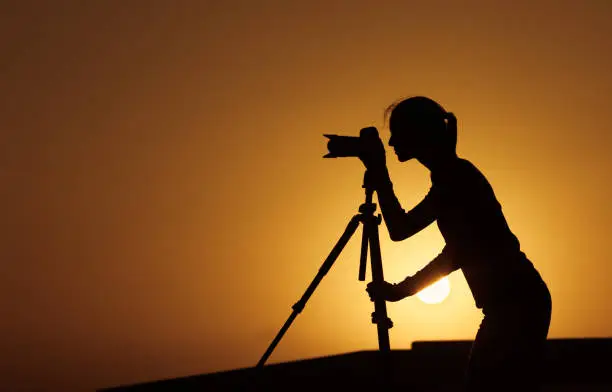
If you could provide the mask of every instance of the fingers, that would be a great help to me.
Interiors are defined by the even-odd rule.
[[[369,296],[370,300],[370,301],[374,301],[376,299],[380,296],[380,290],[379,285],[378,285],[374,282],[370,282],[367,286],[366,290]]]
[[[367,286],[366,290],[369,296],[371,301],[374,301],[380,299],[385,300],[389,297],[391,284],[383,281],[384,282],[370,282]]]
[[[366,291],[368,294],[371,301],[373,301],[375,296],[376,289],[375,288],[374,282],[371,282],[367,284]]]

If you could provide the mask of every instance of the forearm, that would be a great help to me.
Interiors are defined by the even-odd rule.
[[[411,282],[412,289],[415,293],[418,292],[454,271],[458,269],[458,265],[454,261],[452,256],[446,247],[445,247],[441,254],[436,257],[427,265],[413,276],[408,278]]]
[[[375,181],[375,185],[382,214],[390,236],[393,241],[400,241],[412,236],[426,227],[435,220],[435,212],[429,194],[414,208],[407,212],[402,208],[394,192],[387,168],[384,166],[375,171],[374,175]]]
[[[406,238],[403,234],[405,212],[395,194],[393,187],[387,168],[385,167],[378,170],[375,175],[375,186],[381,211],[390,236],[395,241]]]

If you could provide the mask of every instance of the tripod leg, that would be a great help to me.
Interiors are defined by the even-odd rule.
[[[379,348],[378,368],[377,370],[380,390],[387,391],[391,391],[393,383],[393,366],[390,345],[389,330],[393,325],[391,320],[387,314],[386,301],[376,300],[374,304],[375,311],[372,315],[372,322],[376,324],[377,328]],[[371,215],[364,225],[364,231],[368,232],[372,273],[372,281],[376,282],[380,282],[384,281],[383,271],[378,229],[379,219]]]
[[[371,257],[372,281],[376,282],[380,282],[384,281],[381,252],[380,247],[377,218],[372,215],[364,224],[364,230],[367,230],[369,237]],[[379,349],[381,352],[386,353],[390,351],[390,342],[388,330],[392,327],[392,322],[387,315],[386,300],[374,300],[375,309],[373,316],[373,321],[377,326]]]
[[[364,225],[362,236],[361,248],[360,261],[358,279],[360,281],[365,281],[366,277],[367,260],[368,246],[369,237],[368,228]]]
[[[262,368],[269,357],[285,333],[299,313],[303,310],[308,300],[322,279],[327,273],[350,239],[355,232],[360,222],[360,216],[357,215],[352,218],[344,232],[322,265],[317,274],[299,301],[292,306],[293,311],[257,364],[257,368]]]

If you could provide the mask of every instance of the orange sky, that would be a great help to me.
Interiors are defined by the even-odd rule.
[[[389,132],[383,129],[383,108],[402,96],[428,95],[459,117],[459,154],[475,163],[491,181],[513,231],[551,289],[554,306],[550,337],[612,336],[609,236],[612,223],[610,200],[612,132],[608,108],[612,98],[612,3],[608,1],[293,1],[118,1],[88,2],[5,1],[0,9],[0,195],[3,223],[0,235],[0,384],[11,390],[81,390],[255,365],[362,201],[362,165],[357,159],[324,160],[326,133],[355,134],[364,126],[378,126],[386,142]],[[357,281],[359,240],[354,238],[271,357],[272,362],[378,347],[364,282]],[[450,297],[440,305],[427,305],[414,298],[387,306],[396,326],[390,331],[392,348],[408,348],[415,339],[472,339],[481,320],[461,273],[454,273]],[[380,229],[386,278],[395,282],[422,268],[444,245],[435,225],[403,243],[391,243],[384,225]],[[412,207],[429,189],[429,173],[414,161],[401,165],[388,153],[391,175],[404,208]]]

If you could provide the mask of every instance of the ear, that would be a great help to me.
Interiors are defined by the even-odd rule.
[[[447,112],[444,116],[446,124],[447,135],[449,139],[449,147],[456,151],[457,137],[457,119],[453,113]]]
[[[447,126],[452,126],[453,124],[456,128],[457,120],[455,116],[452,112],[446,112],[444,115],[444,119],[446,120]]]

